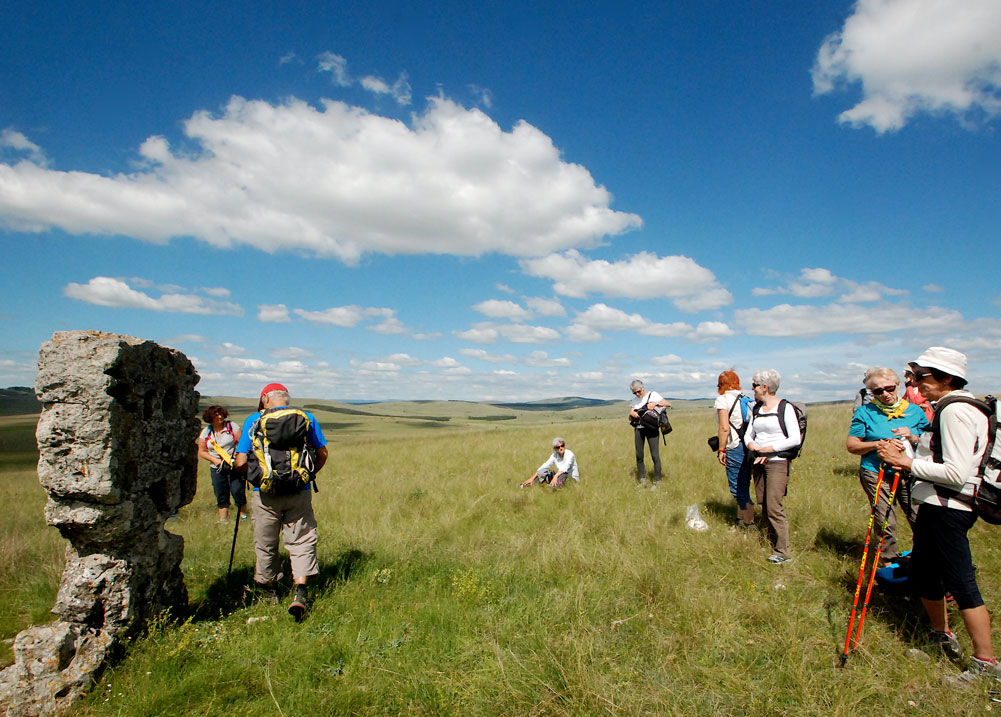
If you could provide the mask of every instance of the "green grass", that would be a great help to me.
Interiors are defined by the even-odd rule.
[[[331,457],[313,500],[320,527],[322,572],[309,618],[296,626],[283,608],[255,602],[241,588],[253,577],[250,527],[240,529],[234,581],[224,580],[233,526],[219,526],[205,466],[200,467],[198,496],[168,528],[186,538],[185,571],[193,613],[180,621],[163,621],[131,645],[126,659],[109,669],[79,710],[83,714],[163,715],[450,714],[456,715],[729,714],[755,715],[962,714],[990,707],[983,692],[960,693],[940,685],[939,674],[956,672],[924,642],[925,623],[916,602],[874,594],[860,649],[844,670],[838,667],[868,512],[856,475],[857,460],[843,450],[850,410],[847,406],[812,407],[806,449],[794,465],[787,503],[795,561],[779,568],[765,562],[769,552],[760,536],[727,531],[736,514],[723,472],[704,443],[715,427],[711,408],[687,407],[671,412],[675,430],[662,450],[666,479],[656,493],[635,488],[632,434],[623,417],[588,419],[566,412],[530,412],[508,421],[469,423],[470,415],[495,415],[479,403],[451,412],[441,403],[413,403],[423,416],[453,415],[450,422],[404,420],[398,407],[366,407],[395,418],[357,416],[359,423],[339,432],[317,411],[331,441]],[[40,517],[45,497],[29,469],[7,470],[2,476],[20,504],[17,527],[0,526],[0,541],[17,555],[0,569],[0,613],[4,638],[47,615],[14,607],[35,591],[52,604],[62,562],[59,536]],[[546,457],[557,433],[579,455],[582,481],[559,492],[516,488]],[[1001,562],[995,528],[978,524],[971,534],[982,589],[992,611],[996,610]],[[685,509],[697,502],[711,530],[699,534],[684,526]],[[933,657],[927,664],[904,656],[913,646]],[[37,582],[29,591],[17,587],[28,577]]]

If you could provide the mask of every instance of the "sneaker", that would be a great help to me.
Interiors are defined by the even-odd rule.
[[[228,518],[220,518],[219,521],[220,524],[228,524],[229,520]]]
[[[305,614],[307,608],[308,598],[307,590],[305,585],[297,585],[294,597],[288,609],[289,614],[292,615],[296,622],[300,622]]]
[[[972,657],[970,667],[966,670],[957,676],[947,676],[942,678],[944,683],[957,688],[967,688],[976,683],[986,679],[989,680],[1001,681],[1001,666],[996,661],[990,662],[976,657]]]
[[[792,557],[784,557],[777,554],[772,554],[774,555],[769,556],[768,561],[773,564],[779,565],[780,564],[784,564],[792,561]]]
[[[647,485],[647,480],[646,478],[642,478],[637,482],[637,486],[641,488],[645,488]]]
[[[653,491],[653,490],[657,490],[659,483],[658,481],[654,481],[650,486],[650,490]]]
[[[948,659],[952,662],[957,664],[963,659],[963,650],[955,634],[950,631],[946,631],[942,632],[932,631],[932,640],[937,644]]]
[[[977,676],[982,677],[992,678],[1001,682],[1001,666],[996,659],[989,661],[972,656],[970,666],[967,672],[970,672]]]
[[[246,514],[241,514],[240,519],[242,520],[246,520],[248,519],[248,515]]]

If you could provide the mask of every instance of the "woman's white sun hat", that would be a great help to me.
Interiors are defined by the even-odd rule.
[[[927,349],[914,361],[909,365],[937,369],[953,376],[966,380],[967,358],[963,353],[949,348],[936,346]]]

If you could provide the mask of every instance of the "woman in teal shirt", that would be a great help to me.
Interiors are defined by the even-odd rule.
[[[897,373],[887,367],[875,367],[867,370],[863,383],[873,396],[873,401],[854,410],[846,446],[850,453],[861,456],[859,474],[860,482],[868,497],[871,507],[876,490],[880,460],[876,451],[879,441],[898,437],[897,429],[906,428],[916,437],[928,429],[929,423],[922,408],[898,396],[900,379]],[[878,521],[889,512],[886,533],[881,555],[884,564],[894,562],[899,556],[896,534],[896,517],[889,500],[892,483],[891,475],[883,475],[876,515]],[[917,505],[912,506],[908,486],[902,479],[898,485],[895,501],[901,508],[911,527],[916,519]]]

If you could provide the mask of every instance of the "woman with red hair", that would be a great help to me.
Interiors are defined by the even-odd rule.
[[[746,454],[743,437],[750,414],[750,406],[749,399],[742,399],[739,377],[732,369],[720,374],[718,380],[718,396],[713,404],[716,410],[718,426],[718,445],[717,454],[720,465],[724,467],[727,475],[730,491],[737,503],[738,526],[749,527],[755,523],[754,505],[749,494],[749,488],[751,477],[751,462],[745,460]]]

